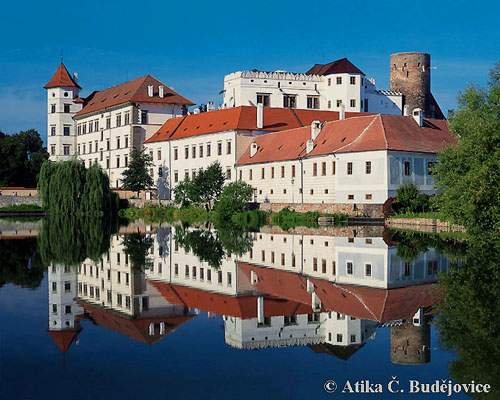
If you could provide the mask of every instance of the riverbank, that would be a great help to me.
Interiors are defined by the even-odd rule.
[[[285,209],[275,212],[256,210],[245,211],[232,216],[231,220],[226,222],[245,228],[256,229],[265,225],[274,225],[286,230],[291,228],[300,226],[307,227],[315,227],[319,226],[318,220],[327,220],[330,225],[342,225],[347,223],[348,215],[339,213],[335,214],[322,214],[318,212],[306,212],[302,213],[291,210]],[[172,223],[179,222],[194,225],[200,225],[209,222],[215,223],[217,221],[221,222],[215,211],[210,211],[197,207],[192,207],[180,208],[164,206],[146,206],[148,207],[136,208],[133,207],[120,210],[119,216],[128,220],[135,220],[140,219],[151,222],[165,222]]]
[[[451,232],[460,232],[465,233],[465,229],[463,226],[446,221],[438,212],[426,212],[424,213],[415,213],[399,214],[386,218],[385,222],[385,226],[389,228],[411,230],[422,232],[434,233]]]
[[[46,215],[46,211],[41,207],[36,204],[28,203],[26,204],[18,204],[5,206],[0,208],[0,218],[15,217],[42,217]]]

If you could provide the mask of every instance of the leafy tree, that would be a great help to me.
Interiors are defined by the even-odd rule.
[[[183,207],[191,205],[198,205],[206,208],[208,211],[212,209],[214,204],[220,196],[224,186],[225,177],[219,162],[214,162],[205,170],[199,172],[196,176],[191,179],[187,178],[178,184],[174,190],[175,202]]]
[[[214,162],[206,170],[200,171],[193,180],[193,183],[197,191],[199,203],[205,206],[206,210],[211,210],[214,204],[221,194],[224,186],[225,178],[222,168],[218,162]]]
[[[450,122],[451,129],[459,138],[458,145],[447,149],[439,155],[439,162],[434,169],[438,188],[442,191],[438,199],[439,210],[455,223],[463,224],[469,232],[480,232],[484,230],[499,230],[500,178],[500,62],[491,72],[489,85],[486,91],[472,86],[467,88],[459,97],[459,108],[453,115]]]
[[[469,247],[466,259],[460,267],[452,270],[446,275],[442,277],[441,282],[445,295],[444,300],[440,307],[437,321],[440,332],[441,342],[447,347],[454,350],[458,356],[450,365],[451,376],[456,380],[463,383],[474,381],[487,383],[493,386],[494,392],[489,395],[481,394],[475,395],[476,398],[497,398],[497,392],[500,387],[500,376],[498,372],[498,366],[500,362],[500,320],[497,315],[500,308],[500,271],[498,264],[500,253],[498,239],[481,235],[469,239]]]
[[[142,151],[136,149],[132,149],[131,158],[127,169],[123,173],[122,185],[125,189],[134,191],[138,193],[142,190],[150,188],[153,184],[153,180],[149,173],[149,169],[152,165],[152,160],[151,156]]]
[[[228,184],[223,190],[221,195],[215,206],[216,217],[218,223],[230,222],[233,215],[243,211],[248,203],[251,201],[253,190],[251,186],[244,182],[240,181],[236,181]]]
[[[0,132],[0,186],[16,186],[35,187],[37,182],[37,178],[42,164],[49,156],[44,147],[43,142],[38,132],[34,128],[26,131],[22,131],[16,134],[8,135]]]
[[[37,242],[36,238],[28,238],[20,240],[0,240],[0,252],[2,261],[0,265],[0,288],[7,283],[11,283],[23,287],[32,288],[36,288],[41,284],[46,267],[43,263],[37,250]]]
[[[124,236],[122,242],[124,249],[125,253],[128,254],[131,263],[133,267],[139,270],[149,269],[153,262],[149,254],[150,249],[153,244],[154,240],[150,237],[146,235],[139,233],[132,233]]]

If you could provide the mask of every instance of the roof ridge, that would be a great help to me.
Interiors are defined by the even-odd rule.
[[[295,118],[301,127],[305,126],[302,122],[299,117],[295,111],[296,110],[292,108],[288,109],[290,110],[292,114]]]
[[[386,149],[388,149],[389,148],[387,139],[385,125],[383,121],[382,115],[381,114],[377,114],[380,116],[380,120],[382,127],[383,136],[385,144]]]
[[[172,132],[168,137],[170,138],[180,127],[184,121],[188,116],[189,115],[183,115],[181,119],[177,125],[173,130]],[[157,131],[160,132],[160,130]]]
[[[379,114],[372,116],[373,118],[372,120],[363,130],[356,138],[356,139],[349,143],[337,149],[335,152],[338,152],[343,149],[353,144],[359,140],[361,139],[361,138],[367,131],[372,125],[376,119],[377,116],[380,116],[380,114]]]

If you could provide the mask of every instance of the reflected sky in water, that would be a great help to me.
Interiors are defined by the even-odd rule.
[[[395,375],[404,383],[410,378],[427,382],[450,377],[448,366],[455,356],[441,347],[433,319],[443,294],[436,280],[458,263],[431,246],[409,258],[394,237],[381,227],[352,227],[297,230],[292,234],[268,226],[228,245],[214,230],[202,235],[192,229],[138,225],[124,228],[110,238],[110,249],[98,260],[86,260],[73,266],[52,263],[41,266],[43,273],[38,288],[24,288],[22,279],[28,270],[38,268],[34,261],[37,230],[2,232],[3,252],[26,252],[27,258],[18,254],[23,273],[12,272],[0,290],[1,360],[0,398],[98,399],[103,398],[243,398],[282,399],[327,398],[364,395],[327,394],[323,389],[324,380],[333,379],[340,383],[364,379],[385,384]],[[217,262],[203,253],[216,254],[220,245],[223,254]],[[17,262],[14,254],[8,254],[10,265]]]

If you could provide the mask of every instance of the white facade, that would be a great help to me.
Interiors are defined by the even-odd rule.
[[[132,148],[142,149],[144,141],[160,128],[163,123],[168,119],[182,114],[182,109],[179,105],[145,103],[133,104],[128,103],[110,109],[88,114],[75,118],[77,136],[76,141],[76,153],[79,159],[83,160],[87,167],[97,162],[109,176],[111,186],[120,188],[123,171],[127,168]]]
[[[49,331],[56,331],[73,330],[77,328],[76,317],[82,313],[81,307],[75,304],[74,300],[77,295],[77,273],[76,268],[69,266],[65,266],[58,264],[54,264],[48,267],[48,281]]]
[[[325,75],[313,75],[301,73],[293,73],[281,71],[268,72],[258,71],[244,71],[227,74],[224,79],[224,88],[223,107],[237,107],[243,105],[256,105],[261,102],[266,106],[339,111],[342,104],[348,112],[375,112],[398,115],[402,115],[403,99],[401,93],[376,90],[374,79],[366,79],[362,73],[341,73]]]
[[[82,103],[75,103],[73,100],[79,97],[79,88],[75,87],[58,87],[47,89],[47,146],[50,157],[50,160],[69,160],[75,155],[76,149],[76,128],[73,117],[82,107]]]
[[[405,183],[414,183],[420,191],[430,195],[435,193],[431,171],[432,163],[436,162],[437,155],[428,153],[396,152],[382,150],[351,153],[338,153],[294,160],[263,163],[238,165],[238,178],[250,184],[254,189],[254,201],[261,203],[269,202],[273,203],[312,204],[330,203],[349,204],[382,204],[390,197],[394,197],[399,186]]]

